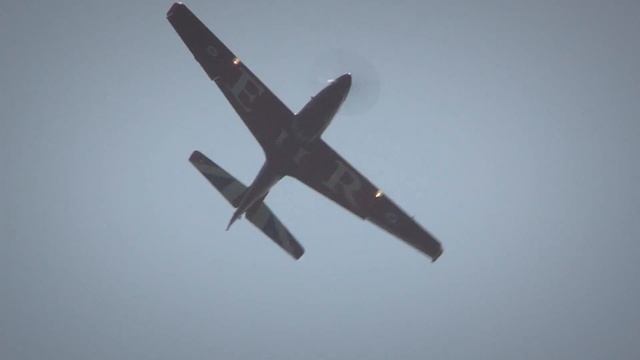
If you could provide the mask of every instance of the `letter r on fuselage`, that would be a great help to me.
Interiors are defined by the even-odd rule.
[[[337,194],[342,193],[352,206],[357,209],[359,206],[354,196],[355,192],[361,189],[362,185],[358,176],[346,164],[341,161],[336,161],[337,168],[329,178],[322,183]]]

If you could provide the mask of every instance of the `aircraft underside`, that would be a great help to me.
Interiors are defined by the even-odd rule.
[[[315,96],[296,114],[292,113],[245,64],[232,53],[183,3],[174,3],[167,14],[168,20],[212,81],[216,84],[264,150],[266,157],[264,165],[250,186],[246,187],[197,150],[191,155],[190,161],[225,198],[236,208],[226,229],[243,215],[292,256],[297,259],[305,252],[301,246],[264,203],[264,199],[271,188],[285,175],[292,176],[361,218],[368,220],[435,260],[443,253],[441,244],[365,177],[322,140],[321,135],[345,100],[351,85],[351,74],[345,74],[333,80]]]

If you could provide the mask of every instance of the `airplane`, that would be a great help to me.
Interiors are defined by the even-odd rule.
[[[235,209],[226,230],[243,215],[297,261],[303,254],[304,249],[266,205],[264,201],[271,188],[285,176],[293,177],[340,205],[362,219],[370,221],[428,256],[434,261],[444,252],[440,242],[401,209],[378,188],[346,161],[320,137],[334,117],[345,100],[351,86],[351,73],[346,73],[333,80],[307,103],[299,112],[294,113],[232,52],[182,3],[173,3],[167,14],[167,19],[211,80],[216,84],[263,149],[265,156],[265,162],[252,183],[247,187],[199,151],[193,151],[189,160],[195,167],[231,204]]]

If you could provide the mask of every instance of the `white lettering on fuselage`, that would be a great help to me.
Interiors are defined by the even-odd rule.
[[[310,152],[301,146],[297,146],[295,153],[292,158],[293,162],[297,165],[301,165],[301,159],[306,155],[310,153]],[[275,144],[280,147],[283,147],[283,144],[285,140],[289,138],[289,134],[286,130],[282,129],[275,141]]]
[[[261,84],[259,80],[252,76],[244,66],[239,65],[239,61],[236,57],[232,62],[240,71],[240,76],[235,83],[231,86],[230,90],[237,101],[246,112],[251,112],[253,109],[253,103],[255,99],[265,92],[265,88]],[[220,53],[218,49],[212,45],[207,45],[206,52],[217,62],[224,61],[224,59],[220,57]],[[216,76],[212,79],[217,80],[220,76]]]
[[[206,49],[207,53],[214,58],[216,58],[219,56],[219,52],[218,51],[213,45],[209,45]]]
[[[300,147],[297,151],[293,158],[293,162],[297,165],[300,165],[301,161],[302,158],[306,155],[310,153],[309,151],[304,148]]]
[[[398,221],[398,216],[396,213],[392,212],[388,212],[384,214],[386,221],[393,225],[394,223],[395,225]]]
[[[275,143],[277,146],[282,146],[283,143],[285,139],[289,137],[289,135],[287,131],[283,129],[276,140]]]
[[[354,197],[355,192],[361,189],[362,185],[357,174],[341,161],[337,160],[336,163],[337,167],[329,179],[322,184],[327,187],[337,194],[341,191],[344,196],[354,208],[358,208],[359,206]]]
[[[360,207],[354,195],[358,191],[362,188],[362,184],[359,175],[340,159],[335,161],[336,167],[332,174],[324,181],[321,183],[334,193],[338,195],[342,195],[349,203],[351,207],[356,209]],[[310,154],[310,151],[299,145],[295,150],[292,159],[295,165],[301,165],[305,157]],[[275,144],[279,147],[283,147],[285,140],[289,138],[289,133],[283,129],[275,140]]]
[[[244,67],[240,67],[241,75],[231,88],[231,92],[238,102],[244,109],[247,112],[251,112],[253,104],[256,98],[260,96],[265,90],[258,80],[254,78],[246,71]]]

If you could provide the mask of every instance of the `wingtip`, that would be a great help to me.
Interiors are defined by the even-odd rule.
[[[189,161],[192,162],[193,162],[198,159],[203,157],[203,154],[197,150],[194,150],[189,157]]]
[[[305,252],[304,248],[300,247],[296,252],[295,250],[293,251],[288,253],[294,258],[294,260],[298,261],[303,256]]]
[[[436,253],[432,256],[432,263],[434,263],[443,253],[443,249],[440,245],[438,252]]]
[[[169,18],[179,9],[182,8],[186,8],[186,6],[184,3],[180,2],[174,2],[167,12],[166,16]]]

